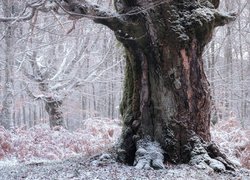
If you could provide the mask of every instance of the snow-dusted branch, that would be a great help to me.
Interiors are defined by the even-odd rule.
[[[235,20],[237,16],[237,14],[235,13],[228,13],[216,11],[214,14],[215,18],[215,26],[223,26]]]
[[[77,19],[84,17],[92,20],[97,23],[102,24],[108,27],[112,30],[117,30],[124,26],[124,23],[121,16],[117,13],[106,10],[103,10],[99,5],[93,4],[85,0],[80,0],[82,1],[76,0],[72,0],[70,1],[66,0],[62,0],[62,2],[58,1],[60,0],[55,0],[55,1],[61,9],[67,13],[70,17],[70,18]]]
[[[24,82],[23,83],[25,87],[25,90],[27,94],[30,98],[35,100],[42,99],[42,96],[37,96],[33,94],[33,93],[28,86],[28,84]]]
[[[37,0],[37,1],[30,3],[26,3],[25,6],[24,10],[20,13],[21,14],[15,17],[0,17],[0,22],[5,22],[16,21],[14,22],[26,21],[32,19],[35,14],[36,11],[40,8],[41,11],[43,6],[44,8],[47,0]],[[30,10],[30,12],[26,12],[28,11]]]
[[[17,22],[29,20],[34,16],[36,11],[35,12],[35,8],[32,8],[30,13],[26,15],[24,15],[25,12],[22,13],[22,15],[15,17],[0,17],[0,22],[4,22],[15,21]]]

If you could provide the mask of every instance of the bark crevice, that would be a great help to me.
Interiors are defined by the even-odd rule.
[[[173,1],[154,8],[154,10],[148,10],[142,19],[140,23],[128,23],[122,34],[132,36],[146,34],[140,39],[127,39],[117,36],[117,38],[124,46],[126,50],[127,64],[124,88],[124,96],[121,106],[121,113],[124,121],[123,132],[118,145],[118,156],[120,160],[126,163],[133,164],[138,168],[146,169],[155,168],[164,168],[163,161],[169,161],[175,163],[180,163],[201,164],[201,166],[210,167],[217,171],[221,171],[226,169],[230,169],[226,157],[217,155],[216,157],[210,156],[211,150],[207,149],[205,143],[211,141],[210,130],[210,96],[209,85],[203,69],[202,54],[204,47],[211,39],[213,30],[218,24],[218,19],[222,18],[220,13],[212,6],[200,4],[196,1],[178,2]],[[151,146],[159,152],[158,154],[152,153]],[[136,18],[129,18],[136,22]],[[157,163],[155,163],[152,157],[156,159]]]

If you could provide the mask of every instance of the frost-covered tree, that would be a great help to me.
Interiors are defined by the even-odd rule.
[[[14,55],[15,35],[15,30],[17,27],[10,22],[4,22],[3,31],[3,37],[0,39],[4,40],[5,44],[4,49],[5,55],[4,60],[2,63],[4,72],[3,93],[2,106],[0,114],[0,125],[1,125],[8,129],[13,128],[14,126],[13,112],[14,106],[14,74],[13,76],[15,58]],[[11,1],[7,1],[2,4],[2,9],[4,16],[9,17],[17,15],[18,11],[18,7]]]
[[[202,166],[209,166],[217,170],[230,169],[234,167],[210,140],[210,92],[203,67],[202,55],[205,45],[210,41],[214,29],[235,19],[234,14],[222,13],[218,11],[219,0],[138,0],[124,0],[114,1],[117,12],[106,10],[85,0],[60,0],[49,1],[43,0],[27,4],[27,8],[31,8],[31,13],[18,17],[17,21],[26,20],[37,10],[46,12],[52,9],[59,14],[66,13],[71,19],[88,18],[111,29],[120,43],[124,46],[126,58],[126,70],[123,99],[120,108],[123,120],[123,129],[119,143],[116,149],[117,159],[125,163],[134,164],[138,168],[148,169],[152,167],[156,169],[163,168],[163,160],[177,163],[182,162],[188,162]],[[9,21],[16,18],[1,18],[2,21]]]
[[[92,45],[90,42],[90,37],[88,36],[83,39],[76,39],[73,41],[66,41],[60,44],[50,45],[49,48],[43,49],[38,53],[37,51],[32,51],[32,53],[26,53],[25,58],[26,60],[22,68],[25,76],[27,80],[24,83],[26,87],[26,91],[29,96],[34,100],[38,100],[42,101],[45,106],[45,109],[48,115],[50,127],[53,128],[59,126],[66,127],[63,110],[63,106],[67,97],[77,88],[84,86],[82,82],[87,81],[92,78],[93,74],[98,72],[100,68],[97,66],[91,69],[89,67],[89,72],[81,73],[83,67],[87,62],[89,58],[88,55],[88,46]],[[30,46],[34,48],[33,41],[39,41],[36,39],[42,39],[42,37],[37,37],[33,36],[29,37],[30,41]],[[53,37],[50,33],[47,38],[46,34],[43,39],[47,39],[48,37],[49,44],[53,44]],[[67,49],[66,46],[73,46],[69,49]],[[32,22],[33,26],[36,23]],[[48,54],[45,57],[44,54]]]

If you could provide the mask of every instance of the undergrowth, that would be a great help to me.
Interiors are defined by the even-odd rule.
[[[215,143],[218,144],[224,153],[233,160],[237,161],[244,167],[250,169],[250,129],[243,129],[239,121],[234,118],[227,119],[229,120],[219,122],[214,126],[211,129],[212,138]]]
[[[0,161],[15,159],[20,162],[38,159],[53,160],[59,160],[71,157],[80,154],[86,156],[92,155],[102,151],[107,148],[112,146],[117,139],[121,131],[121,128],[119,124],[119,120],[115,120],[95,118],[86,120],[84,126],[82,128],[72,132],[62,128],[58,128],[55,130],[51,130],[48,125],[38,125],[30,129],[26,130],[22,128],[18,128],[12,131],[9,131],[0,126]],[[250,169],[250,129],[243,129],[240,124],[236,119],[232,118],[226,121],[221,121],[211,128],[212,138],[214,142],[219,145],[226,155],[236,162],[249,169]]]

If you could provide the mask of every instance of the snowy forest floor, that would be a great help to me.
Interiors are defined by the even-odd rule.
[[[98,163],[94,160],[89,158],[96,154],[100,154],[110,147],[113,146],[121,131],[120,121],[101,118],[92,118],[85,121],[80,129],[72,131],[60,128],[52,131],[47,125],[38,125],[29,129],[23,128],[19,128],[9,131],[0,126],[0,180],[38,179],[60,179],[64,180],[71,179],[85,179],[89,180],[96,179],[103,179],[107,180],[112,179],[154,179],[199,179],[205,180],[208,179],[243,179],[247,180],[250,179],[250,174],[249,170],[240,169],[235,172],[216,173],[211,170],[203,170],[187,165],[166,165],[166,169],[157,171],[151,170],[138,170],[133,167],[126,166],[112,161]],[[250,130],[241,128],[240,122],[232,118],[228,120],[220,122],[211,128],[213,140],[230,159],[245,168],[250,169]]]
[[[92,163],[94,162],[83,157],[75,157],[59,162],[60,161],[48,162],[42,162],[26,163],[13,166],[0,166],[0,180],[18,180],[22,179],[31,180],[38,180],[42,179],[51,180],[64,180],[71,179],[92,180],[96,179],[101,180],[142,180],[146,179],[151,180],[165,179],[172,180],[229,180],[246,180],[250,179],[250,170],[239,170],[235,172],[216,173],[210,170],[200,170],[188,165],[180,165],[168,167],[164,170],[138,170],[133,167],[126,166],[115,162],[111,162],[99,164]]]

